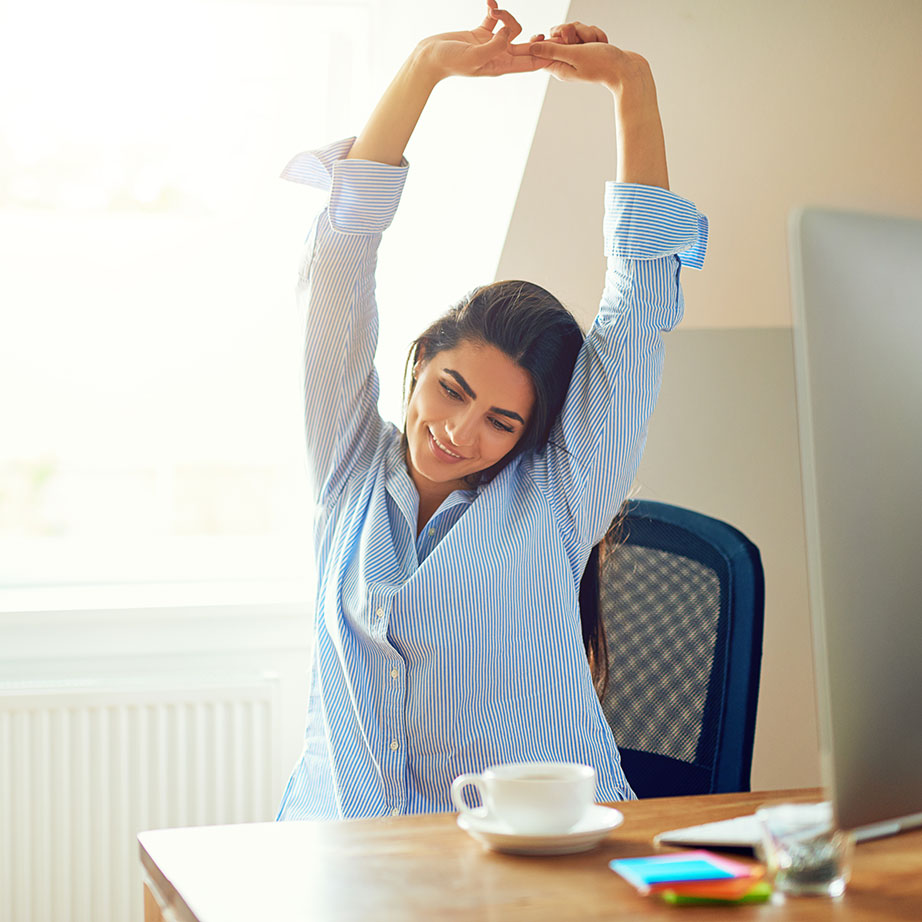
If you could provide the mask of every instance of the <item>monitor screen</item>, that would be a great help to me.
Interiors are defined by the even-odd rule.
[[[884,822],[894,827],[922,822],[922,221],[808,208],[792,215],[790,240],[793,295],[795,360],[810,591],[824,780],[843,829]]]

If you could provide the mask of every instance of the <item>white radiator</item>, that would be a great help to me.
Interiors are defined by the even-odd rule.
[[[0,688],[0,888],[0,921],[8,922],[126,922],[143,919],[141,876],[136,833],[151,828],[265,821],[273,819],[279,798],[279,682],[273,675],[219,685],[178,685],[176,680],[112,687]]]

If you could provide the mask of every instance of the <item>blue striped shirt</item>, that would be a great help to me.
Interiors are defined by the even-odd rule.
[[[379,417],[375,355],[378,322],[374,278],[377,248],[398,204],[408,168],[346,158],[352,139],[294,157],[281,176],[330,190],[328,204],[313,224],[300,268],[297,295],[306,313],[305,416],[309,463],[314,486],[317,587],[308,713],[303,749],[283,796],[278,819],[318,819],[451,810],[450,783],[457,775],[507,761],[575,761],[595,767],[600,802],[634,798],[594,689],[581,634],[577,589],[591,548],[602,538],[634,480],[659,385],[662,356],[661,334],[681,320],[680,263],[702,266],[708,224],[689,201],[661,188],[608,182],[604,232],[608,266],[601,306],[578,357],[565,403],[546,450],[519,455],[487,485],[451,493],[417,536],[418,495],[407,469],[399,428]]]

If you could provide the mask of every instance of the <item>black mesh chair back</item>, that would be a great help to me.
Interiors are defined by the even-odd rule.
[[[648,797],[748,791],[760,673],[764,602],[764,577],[758,548],[740,532],[724,522],[668,504],[640,500],[627,502],[622,524],[606,537],[604,553],[594,548],[581,588],[581,606],[597,605],[605,627],[609,662],[609,683],[602,705],[620,749],[624,773],[639,797]]]

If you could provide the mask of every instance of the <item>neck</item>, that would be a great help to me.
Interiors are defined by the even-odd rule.
[[[428,522],[445,499],[456,489],[464,489],[466,485],[463,481],[452,481],[445,483],[435,483],[423,477],[414,467],[407,447],[405,451],[405,461],[409,475],[417,490],[419,498],[417,524],[417,533],[421,532],[424,526]]]
[[[421,532],[424,526],[431,518],[442,503],[456,487],[448,484],[433,484],[420,477],[418,473],[410,468],[410,475],[416,487],[419,497],[417,528],[417,533]]]

